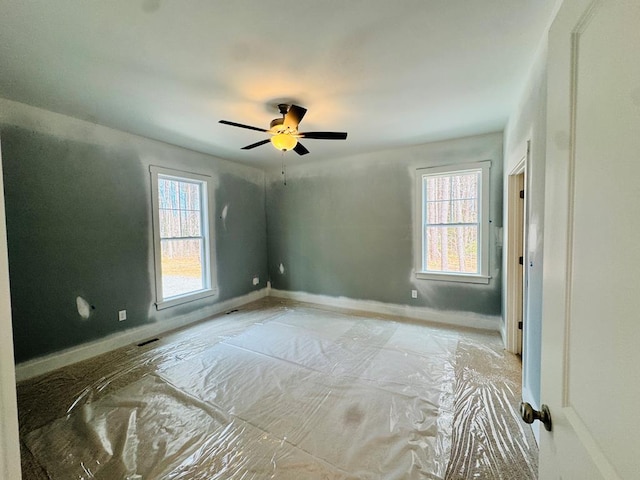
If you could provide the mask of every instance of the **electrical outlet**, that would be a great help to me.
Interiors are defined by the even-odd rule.
[[[412,290],[411,293],[411,297],[415,299],[418,297],[417,290]]]
[[[254,276],[253,279],[253,284],[254,286],[259,284],[259,278],[258,276]]]
[[[127,317],[126,310],[120,310],[118,313],[118,317],[119,321],[123,321],[126,320]]]

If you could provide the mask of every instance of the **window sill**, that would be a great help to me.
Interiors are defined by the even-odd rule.
[[[419,272],[415,272],[416,279],[423,280],[433,280],[465,283],[488,284],[491,277],[484,275],[469,275],[449,273],[420,272]]]
[[[212,296],[216,294],[218,290],[212,289],[207,289],[191,294],[187,294],[182,296],[174,297],[164,301],[160,302],[156,302],[156,306],[157,310],[161,310],[175,306]]]

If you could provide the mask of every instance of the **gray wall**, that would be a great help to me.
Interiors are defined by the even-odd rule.
[[[540,406],[540,377],[541,343],[543,259],[544,214],[546,139],[546,57],[547,47],[545,38],[540,47],[518,105],[511,117],[505,130],[504,150],[505,154],[505,176],[504,193],[506,198],[508,176],[519,160],[522,146],[527,140],[531,140],[531,150],[526,172],[527,210],[525,214],[528,225],[526,278],[527,284],[525,303],[523,349],[523,387],[533,399],[526,398],[527,402],[532,400]]]
[[[11,103],[0,118],[0,139],[2,147],[15,358],[19,362],[98,339],[119,331],[155,322],[170,322],[176,319],[199,320],[212,314],[215,303],[265,287],[267,278],[266,231],[263,172],[204,155],[47,112]],[[212,176],[215,210],[211,216],[215,224],[215,254],[219,295],[160,311],[154,307],[155,298],[149,164],[190,171]],[[79,295],[92,306],[90,318],[82,319],[75,305]],[[119,323],[117,311],[127,309],[127,320]],[[253,275],[260,275],[260,285],[252,286]],[[226,205],[227,216],[223,219],[222,212]]]
[[[498,133],[356,156],[315,164],[295,165],[295,158],[288,160],[286,186],[279,170],[267,173],[267,217],[269,273],[273,288],[332,296],[340,296],[449,311],[471,312],[488,315],[501,315],[501,251],[498,228],[502,222],[502,134]],[[414,279],[414,249],[415,169],[421,167],[473,162],[482,160],[492,160],[490,211],[490,272],[492,276],[489,285],[483,285]],[[411,299],[411,289],[418,289],[418,299]]]
[[[499,316],[501,312],[502,133],[497,133],[301,165],[288,157],[287,186],[283,185],[279,170],[267,173],[198,153],[0,99],[0,140],[2,144],[16,361],[20,362],[150,323],[205,319],[215,312],[215,303],[264,287],[268,278],[277,289],[429,308],[434,310]],[[486,285],[420,280],[414,278],[414,253],[415,168],[472,162],[491,159],[490,236],[490,283]],[[214,187],[215,254],[219,295],[161,311],[155,309],[149,164],[212,175]],[[95,307],[86,321],[79,314],[74,301],[79,295]],[[118,323],[117,311],[127,308],[127,321]],[[259,275],[261,284],[252,286],[252,276]],[[410,290],[417,289],[418,299],[411,299]]]

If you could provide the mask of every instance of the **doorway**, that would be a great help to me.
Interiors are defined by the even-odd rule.
[[[506,271],[506,288],[505,345],[507,350],[522,357],[523,349],[523,336],[526,306],[526,251],[525,244],[527,236],[526,207],[526,170],[530,143],[528,140],[515,166],[509,173],[507,181],[507,212]]]

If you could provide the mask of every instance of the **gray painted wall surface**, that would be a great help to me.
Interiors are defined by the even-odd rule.
[[[4,118],[0,129],[4,174],[15,359],[19,362],[91,341],[119,331],[153,322],[169,322],[175,318],[203,319],[210,315],[216,302],[245,294],[265,286],[267,277],[264,173],[208,156],[50,113],[10,105],[14,110],[31,117],[26,123],[35,125],[37,130],[13,125]],[[211,215],[214,226],[218,295],[160,311],[156,311],[151,223],[150,177],[148,168],[152,164],[213,176],[215,210]],[[81,317],[76,306],[76,296],[82,296],[93,308],[88,320]],[[127,309],[127,320],[119,323],[117,312]],[[260,275],[260,285],[252,286],[252,275]]]
[[[277,289],[432,308],[439,310],[470,312],[489,315],[501,315],[500,245],[496,228],[502,224],[502,135],[498,133],[339,159],[333,161],[296,167],[294,159],[288,158],[287,185],[278,170],[267,174],[267,218],[269,273],[273,288]],[[490,273],[493,277],[488,285],[422,280],[414,278],[414,248],[415,170],[421,167],[473,162],[492,159],[491,179],[490,217],[492,221],[490,235]],[[411,299],[411,289],[418,289],[418,299]]]
[[[97,339],[122,330],[154,322],[204,319],[215,312],[215,303],[265,287],[267,278],[279,289],[489,315],[501,314],[501,247],[499,229],[502,219],[502,134],[498,133],[296,166],[294,156],[288,157],[288,184],[284,187],[279,171],[266,174],[258,170],[75,119],[0,99],[0,139],[3,149],[16,360],[20,362]],[[490,284],[484,285],[418,280],[414,278],[414,250],[415,170],[422,167],[473,162],[492,159],[491,179]],[[215,254],[219,295],[157,312],[155,307],[149,164],[204,174],[213,177]],[[89,319],[81,319],[74,301],[80,295],[95,307]],[[126,307],[129,319],[118,323],[117,311]],[[259,275],[260,285],[252,286],[252,276]],[[410,289],[418,290],[418,299],[411,299]]]
[[[526,267],[527,283],[523,339],[523,385],[540,405],[541,326],[542,322],[542,301],[544,215],[546,139],[546,58],[547,48],[546,39],[541,45],[526,85],[520,98],[519,106],[510,118],[505,133],[504,149],[505,153],[505,173],[504,194],[507,195],[507,176],[520,159],[520,149],[527,140],[531,140],[531,149],[527,173],[527,206],[526,219],[528,223],[527,256],[528,263]]]

